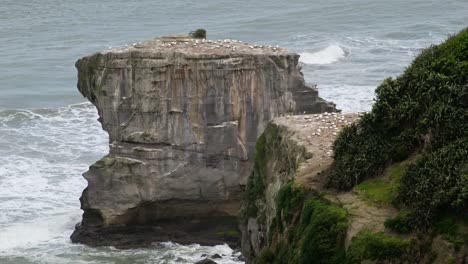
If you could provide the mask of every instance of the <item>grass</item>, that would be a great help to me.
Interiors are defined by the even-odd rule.
[[[355,190],[360,199],[372,205],[391,205],[396,197],[401,179],[409,166],[415,158],[416,156],[412,158],[392,165],[385,170],[382,177],[371,179],[364,181],[357,186]]]
[[[356,189],[358,196],[364,201],[370,204],[375,205],[375,204],[379,205],[383,204],[384,205],[390,205],[394,197],[394,187],[391,182],[385,179],[378,178],[380,179],[374,179],[365,181],[357,186]]]

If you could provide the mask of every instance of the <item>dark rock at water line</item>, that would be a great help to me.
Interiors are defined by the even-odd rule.
[[[226,216],[201,219],[192,219],[182,218],[161,220],[147,225],[117,226],[89,228],[78,225],[71,237],[72,242],[82,243],[91,246],[112,246],[123,249],[132,248],[150,247],[157,242],[164,242],[169,241],[181,244],[198,244],[206,246],[213,246],[222,244],[226,244],[233,249],[239,248],[240,233],[227,237],[221,234],[220,230],[233,229],[237,228],[237,219],[232,217]]]
[[[207,259],[204,259],[195,263],[196,264],[216,264],[218,263],[210,259],[206,258]]]

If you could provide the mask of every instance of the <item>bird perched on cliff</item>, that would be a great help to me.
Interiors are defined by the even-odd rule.
[[[201,29],[194,30],[196,31],[192,31],[188,34],[193,38],[202,39],[206,39],[206,37],[207,33],[205,29],[199,28]]]

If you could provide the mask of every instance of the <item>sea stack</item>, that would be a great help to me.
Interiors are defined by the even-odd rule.
[[[137,246],[157,241],[171,241],[185,243],[217,244],[223,242],[236,243],[238,239],[237,222],[241,190],[252,170],[256,140],[272,118],[284,115],[335,111],[335,105],[319,98],[317,90],[305,84],[297,54],[282,48],[253,45],[234,40],[203,40],[182,36],[158,38],[127,47],[106,50],[83,58],[77,61],[79,91],[96,106],[103,129],[109,133],[110,153],[90,167],[84,176],[88,184],[81,197],[81,207],[84,211],[83,218],[71,237],[73,241],[92,245]]]

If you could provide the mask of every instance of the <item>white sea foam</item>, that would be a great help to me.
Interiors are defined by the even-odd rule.
[[[40,217],[27,222],[21,222],[10,225],[0,230],[0,252],[3,252],[14,249],[19,250],[24,250],[25,248],[36,247],[40,244],[46,242],[46,243],[56,239],[66,240],[70,233],[79,216],[80,215],[76,212],[66,214],[62,214],[54,216]]]
[[[206,247],[195,244],[186,246],[168,242],[156,245],[151,249],[128,250],[119,250],[111,248],[101,248],[97,249],[71,243],[69,237],[81,216],[78,199],[86,183],[81,174],[87,170],[88,166],[108,152],[108,138],[97,121],[96,109],[89,103],[80,103],[57,109],[11,110],[0,112],[0,259],[1,264],[35,263],[60,264],[65,263],[76,264],[139,263],[192,263],[219,253],[223,258],[215,260],[221,264],[243,263],[236,259],[240,255],[225,245]]]
[[[313,53],[306,52],[300,53],[300,62],[307,64],[318,64],[316,65],[330,64],[338,61],[342,59],[346,56],[346,52],[344,51],[342,47],[336,44],[333,44],[323,49]]]

